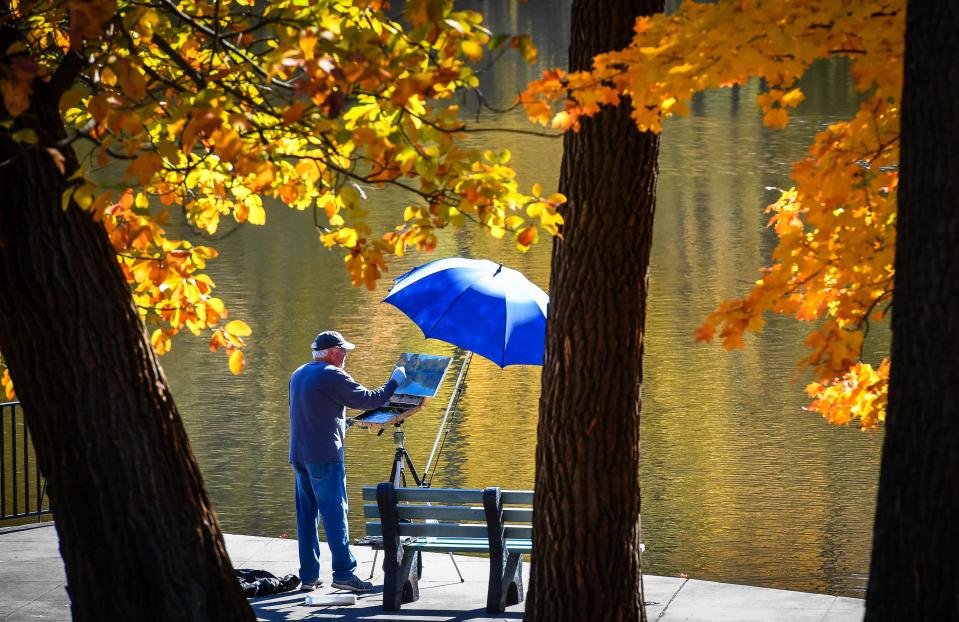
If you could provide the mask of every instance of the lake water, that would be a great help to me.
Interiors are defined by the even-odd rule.
[[[806,401],[795,364],[804,352],[803,325],[776,317],[745,351],[729,353],[714,345],[693,344],[693,330],[719,301],[746,292],[775,244],[762,209],[777,195],[766,187],[786,186],[791,162],[802,156],[815,131],[854,112],[858,101],[842,63],[816,65],[803,85],[808,97],[784,132],[765,129],[754,103],[760,84],[708,93],[693,100],[689,117],[667,122],[662,143],[648,316],[642,434],[643,567],[646,573],[862,596],[868,565],[881,436],[832,426],[802,409]],[[163,362],[224,530],[236,533],[295,537],[292,475],[288,463],[287,381],[292,370],[309,359],[309,343],[318,331],[336,328],[357,345],[346,367],[361,383],[377,386],[385,381],[399,352],[453,355],[455,361],[437,398],[406,425],[408,447],[419,469],[424,465],[463,355],[442,342],[428,341],[404,314],[381,302],[393,277],[431,259],[452,256],[487,257],[519,270],[548,290],[550,243],[524,254],[472,227],[444,234],[433,256],[410,255],[391,263],[389,275],[374,292],[351,287],[340,253],[327,251],[317,239],[310,214],[272,206],[266,227],[244,226],[214,244],[222,254],[209,269],[234,317],[246,320],[255,331],[243,376],[230,376],[223,355],[211,355],[202,340],[182,335]],[[471,364],[456,419],[435,472],[434,486],[532,488],[540,369],[533,367],[501,369],[477,356]],[[521,4],[499,0],[481,3],[495,32],[532,32],[541,47],[538,67],[504,61],[485,76],[483,90],[492,103],[505,104],[545,66],[565,66],[569,26],[568,5],[551,3]],[[393,454],[391,437],[350,431],[347,454],[353,536],[363,535],[360,487],[387,479]],[[557,187],[562,141],[525,136],[481,134],[490,147],[510,147],[522,183]],[[382,226],[402,220],[402,198],[385,190],[368,189],[372,220]],[[494,119],[499,126],[528,127],[516,112]],[[887,348],[888,333],[873,331],[873,356]]]

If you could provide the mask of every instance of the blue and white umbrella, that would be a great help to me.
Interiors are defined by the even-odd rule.
[[[385,300],[405,313],[421,328],[425,337],[439,339],[476,353],[503,367],[510,365],[542,365],[544,357],[546,319],[548,295],[519,272],[485,259],[448,258],[434,261],[416,268],[397,278]]]

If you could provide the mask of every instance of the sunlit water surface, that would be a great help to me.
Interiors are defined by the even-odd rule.
[[[803,85],[808,97],[784,132],[765,129],[754,103],[760,84],[708,93],[693,100],[689,117],[668,121],[662,142],[648,317],[642,433],[643,568],[646,573],[862,596],[867,571],[881,436],[832,426],[802,409],[806,402],[796,365],[804,350],[804,327],[789,319],[774,319],[745,351],[727,353],[719,347],[693,343],[693,331],[720,300],[747,292],[775,244],[762,209],[777,196],[769,187],[786,186],[791,162],[802,156],[815,131],[854,112],[858,100],[842,64],[817,65]],[[243,376],[231,377],[222,356],[210,354],[202,340],[182,335],[163,362],[224,530],[237,533],[295,537],[292,473],[288,464],[287,382],[291,371],[308,359],[310,339],[320,330],[336,328],[359,346],[346,365],[359,381],[376,386],[385,381],[398,354],[405,351],[454,355],[450,378],[432,404],[407,424],[407,447],[421,469],[429,452],[462,355],[444,343],[426,340],[402,313],[381,302],[393,277],[429,259],[452,256],[488,257],[521,271],[548,290],[550,248],[547,241],[523,256],[510,241],[498,241],[472,227],[443,235],[434,256],[409,255],[391,263],[389,275],[374,292],[351,287],[340,253],[325,250],[312,227],[312,215],[273,205],[268,211],[268,227],[245,226],[214,244],[222,254],[209,269],[233,315],[250,323],[255,332]],[[540,369],[532,367],[500,369],[477,356],[471,365],[456,420],[436,468],[433,486],[532,488]],[[492,103],[504,105],[545,66],[565,66],[569,26],[569,7],[552,3],[521,4],[499,0],[480,4],[495,32],[531,32],[540,44],[540,64],[531,68],[508,58],[484,76],[483,90]],[[363,535],[360,487],[387,479],[393,454],[391,437],[350,431],[347,455],[353,536]],[[479,134],[474,144],[510,149],[523,186],[557,187],[562,141],[519,135]],[[401,220],[403,197],[385,190],[367,189],[373,224],[383,227]],[[517,112],[495,118],[497,125],[529,128]],[[888,332],[873,338],[874,355],[886,348]]]

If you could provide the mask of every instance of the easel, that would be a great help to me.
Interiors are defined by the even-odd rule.
[[[464,380],[470,364],[473,353],[467,350],[438,431],[429,457],[421,479],[416,470],[411,457],[405,447],[405,433],[402,428],[403,420],[394,424],[393,438],[395,450],[389,481],[393,483],[394,487],[406,487],[405,467],[409,469],[416,487],[429,487],[432,477],[430,470],[433,465],[441,441],[449,430],[447,424],[450,416],[454,411],[461,395]]]
[[[460,397],[464,380],[472,358],[472,352],[467,350],[465,356],[430,454],[421,479],[418,475],[410,455],[405,447],[405,433],[402,427],[402,421],[395,424],[393,434],[395,451],[390,476],[390,480],[395,488],[406,487],[406,481],[404,469],[408,468],[416,487],[430,487],[432,478],[430,471],[442,438],[445,442],[445,436],[448,431],[447,423],[451,413],[455,412],[456,406]],[[465,581],[457,564],[452,552],[449,555],[462,584]],[[374,576],[378,549],[374,548],[374,555],[369,580]],[[422,575],[422,557],[418,555],[417,572]],[[429,480],[426,474],[430,474]]]
[[[455,412],[462,390],[462,386],[473,355],[472,351],[466,351],[466,353],[447,407],[446,409],[423,474],[423,480],[428,488],[432,479],[432,474],[430,470],[437,452],[437,449],[440,444],[441,436],[445,441],[445,435],[448,431],[447,422],[451,413]]]

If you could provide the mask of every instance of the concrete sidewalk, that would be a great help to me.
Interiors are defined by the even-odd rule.
[[[456,622],[498,620],[521,620],[523,611],[522,604],[510,608],[506,613],[492,617],[484,610],[489,561],[485,558],[456,556],[456,560],[466,582],[460,582],[449,555],[427,553],[424,557],[424,576],[420,583],[421,599],[397,612],[387,613],[382,610],[382,569],[377,567],[373,580],[377,587],[373,593],[361,596],[354,607],[308,607],[303,604],[305,594],[299,591],[250,600],[259,621],[280,621],[330,619],[345,621],[351,620]],[[755,621],[849,622],[862,620],[864,602],[857,599],[684,579],[645,575],[644,580],[648,620],[666,622],[693,621],[712,622]],[[55,529],[49,524],[0,531],[0,621],[71,620],[68,597],[64,588],[65,577]],[[293,540],[226,534],[227,548],[235,567],[264,569],[279,576],[297,571],[297,542]],[[373,552],[365,547],[353,547],[359,566],[357,574],[365,578],[369,576],[373,560]],[[314,594],[332,593],[327,586]],[[331,577],[327,574],[324,579],[328,587]]]

